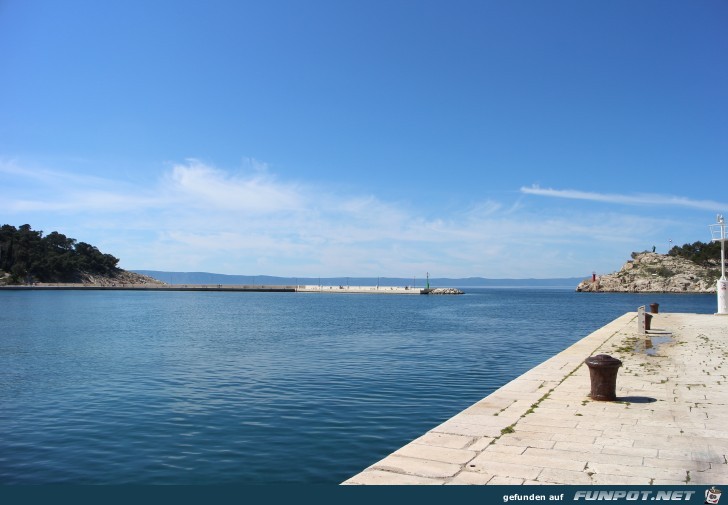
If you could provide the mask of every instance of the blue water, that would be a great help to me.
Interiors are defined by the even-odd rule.
[[[659,302],[661,311],[711,313],[715,311],[715,295],[586,294],[554,289],[468,289],[464,296],[415,296],[267,293],[63,291],[0,292],[0,483],[205,484],[338,483],[358,472],[613,319],[644,304]]]

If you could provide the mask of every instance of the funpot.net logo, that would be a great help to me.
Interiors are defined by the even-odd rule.
[[[651,490],[600,490],[588,491],[580,490],[575,492],[573,500],[578,501],[617,501],[621,500],[636,501],[690,501],[693,496],[696,492],[695,490],[661,490],[657,491]],[[715,505],[718,501],[709,503]],[[706,491],[706,499],[707,501],[708,491]]]

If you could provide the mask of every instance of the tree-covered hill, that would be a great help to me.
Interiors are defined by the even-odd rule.
[[[42,231],[33,230],[27,223],[19,227],[5,224],[0,229],[0,270],[9,273],[12,283],[29,282],[77,282],[82,274],[115,275],[122,271],[117,266],[119,259],[109,254],[104,254],[95,247],[84,242],[79,242],[55,231],[44,236]]]
[[[692,244],[685,244],[681,246],[674,246],[667,254],[671,256],[679,256],[689,260],[699,265],[706,266],[719,266],[720,262],[721,246],[719,242],[704,243],[699,241]]]

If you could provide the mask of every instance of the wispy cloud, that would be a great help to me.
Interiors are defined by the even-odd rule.
[[[683,197],[669,195],[649,194],[642,194],[628,195],[608,193],[600,193],[575,190],[562,190],[547,188],[542,188],[537,185],[533,185],[529,187],[521,187],[520,191],[525,194],[567,199],[573,199],[627,205],[672,206],[693,208],[702,210],[717,211],[728,208],[728,204],[709,200],[695,200]]]
[[[0,175],[4,174],[9,175],[19,180],[32,181],[48,187],[59,187],[68,189],[73,187],[82,188],[99,188],[103,187],[112,188],[118,188],[126,183],[119,180],[114,180],[93,175],[77,173],[66,171],[49,169],[44,166],[39,166],[33,164],[29,165],[16,159],[0,158]]]
[[[294,210],[302,205],[300,189],[292,184],[283,184],[268,175],[265,166],[259,163],[253,163],[255,172],[253,175],[237,175],[228,173],[205,164],[198,160],[192,159],[185,164],[176,164],[163,182],[167,195],[175,199],[181,199],[188,203],[232,210],[267,213]]]
[[[31,167],[25,166],[15,160],[0,160],[0,177],[5,176],[0,187],[0,195],[4,197],[5,209],[12,212],[57,212],[68,213],[91,212],[117,212],[135,208],[147,208],[162,204],[159,200],[157,193],[154,189],[142,188],[122,180],[48,169],[41,167]]]
[[[195,159],[168,166],[150,185],[119,178],[86,177],[70,171],[27,169],[17,162],[0,164],[0,198],[11,224],[31,223],[35,228],[60,231],[93,244],[121,258],[123,267],[171,270],[204,270],[225,273],[264,273],[276,275],[385,275],[402,276],[427,270],[444,276],[537,277],[570,275],[599,268],[597,254],[609,259],[611,250],[615,269],[635,243],[648,248],[672,224],[661,218],[621,213],[564,215],[546,208],[533,209],[518,196],[515,202],[487,200],[458,208],[418,207],[415,203],[386,201],[376,196],[294,181],[282,181],[263,163],[249,159],[240,170],[225,170]],[[530,188],[523,188],[521,193],[576,198],[598,198],[594,194]],[[601,195],[605,202],[616,196]]]

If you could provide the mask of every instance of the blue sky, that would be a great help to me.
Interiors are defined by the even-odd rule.
[[[728,3],[720,0],[568,1],[317,1],[69,1],[0,0],[0,222],[67,234],[119,257],[123,268],[296,276],[364,276],[537,277],[585,276],[617,270],[632,252],[711,238],[707,226],[728,209]]]

